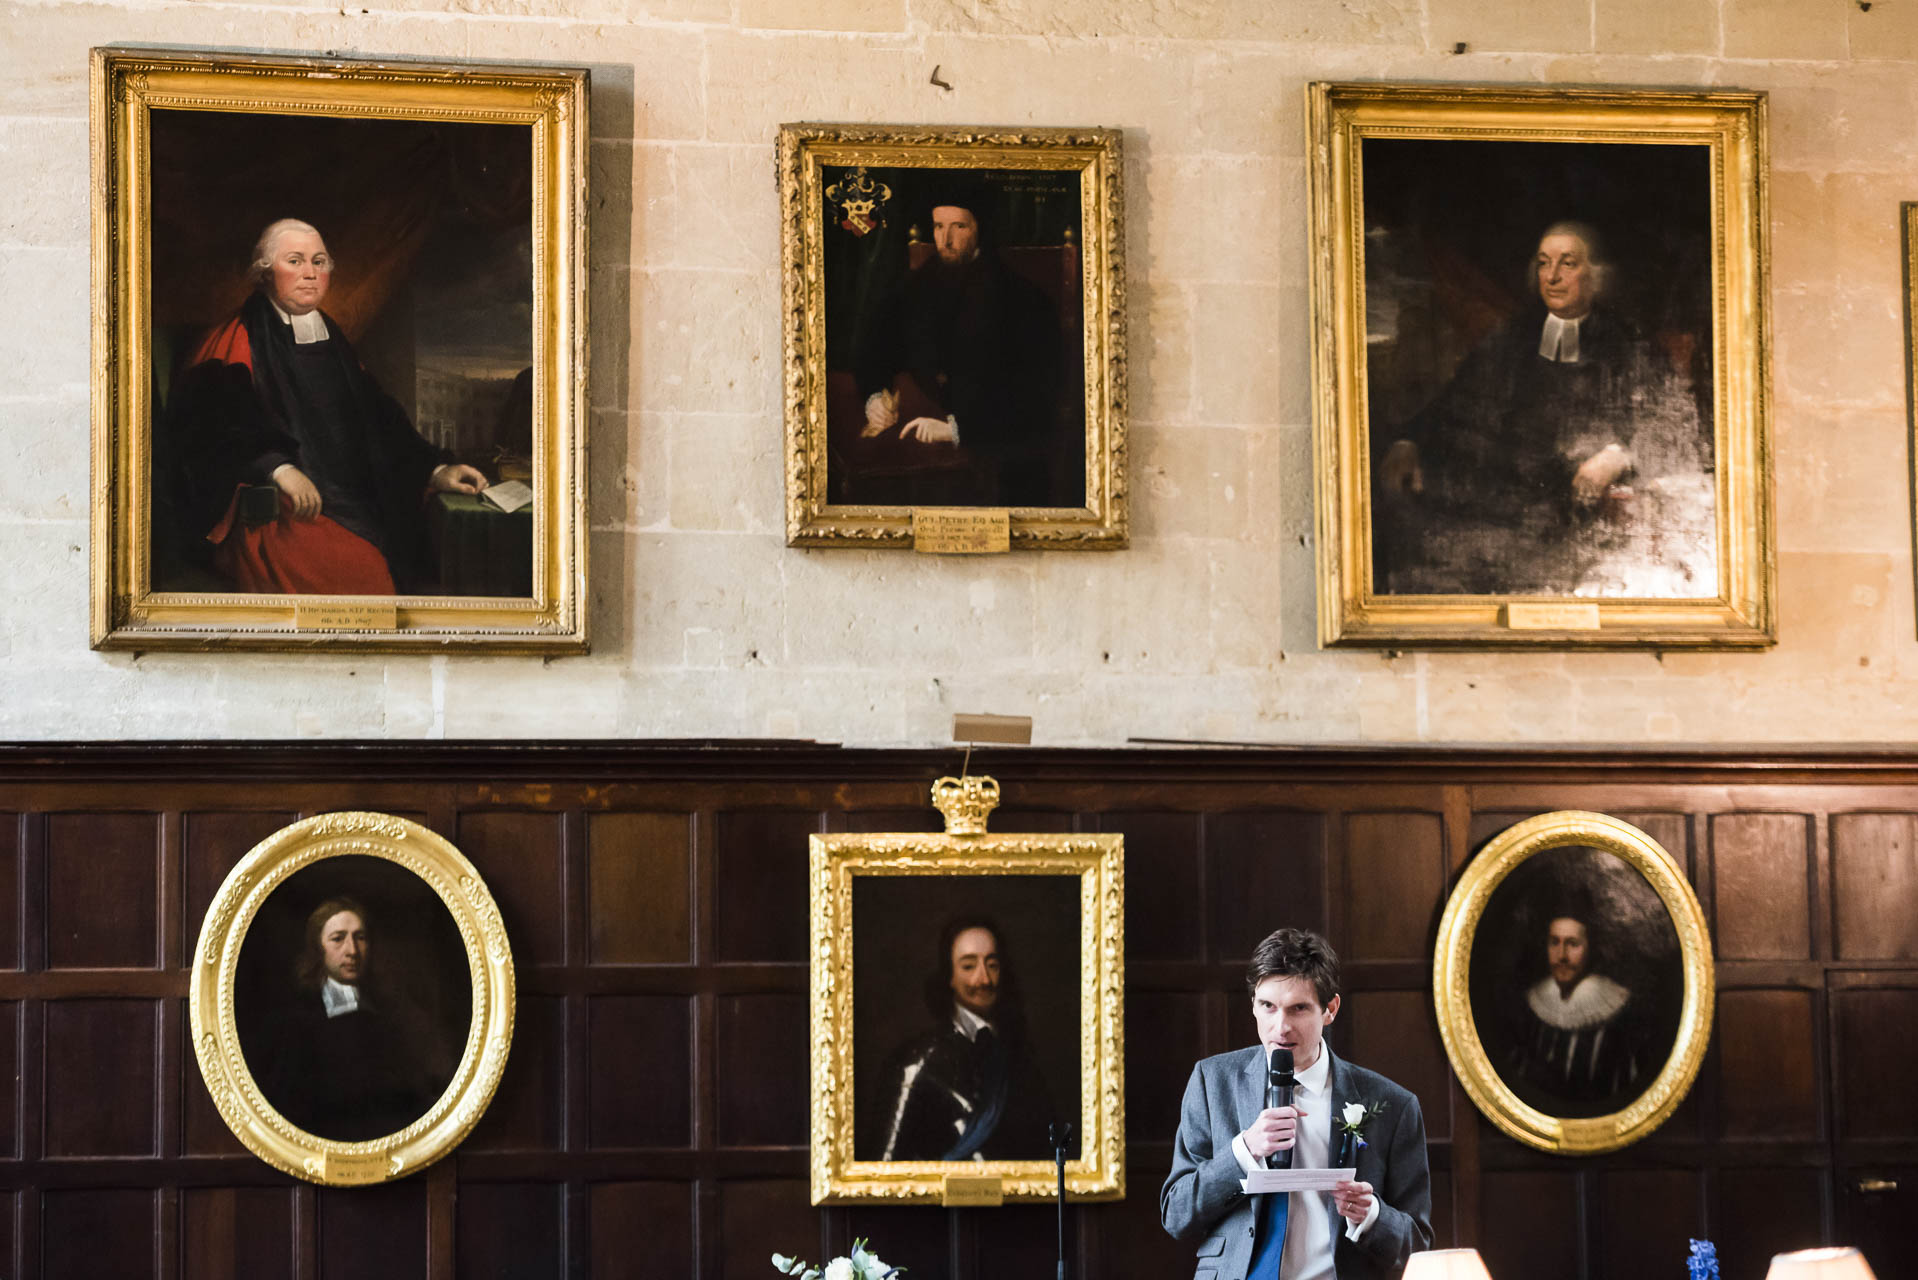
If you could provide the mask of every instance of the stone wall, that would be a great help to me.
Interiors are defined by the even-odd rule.
[[[1032,714],[1039,743],[1111,745],[1142,737],[1312,742],[1866,742],[1908,739],[1917,720],[1906,679],[1917,673],[1898,203],[1918,193],[1918,8],[1842,0],[1004,0],[466,0],[377,4],[48,2],[0,5],[0,599],[0,738],[796,736],[878,744],[944,742],[954,709]],[[592,523],[595,653],[566,660],[99,654],[88,650],[88,47],[111,43],[588,64],[593,70]],[[1311,79],[1739,86],[1772,93],[1773,388],[1782,643],[1762,654],[1404,654],[1318,651],[1314,619],[1304,87]],[[1120,126],[1126,131],[1134,546],[1119,554],[1023,553],[985,560],[787,548],[783,541],[775,128],[791,120]]]

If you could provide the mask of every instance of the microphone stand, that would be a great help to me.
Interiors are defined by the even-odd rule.
[[[1067,1280],[1067,1270],[1065,1240],[1065,1179],[1066,1147],[1071,1141],[1074,1126],[1070,1123],[1053,1122],[1049,1127],[1049,1135],[1054,1151],[1057,1180],[1057,1217],[1058,1247],[1057,1280]]]

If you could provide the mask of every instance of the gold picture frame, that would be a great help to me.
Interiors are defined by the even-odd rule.
[[[1770,442],[1766,95],[1757,92],[1316,83],[1309,87],[1319,638],[1324,645],[1401,648],[1760,648],[1775,643],[1777,626]],[[1539,254],[1554,244],[1561,279],[1542,281]]]
[[[786,124],[779,131],[778,165],[781,190],[788,544],[798,546],[916,547],[921,550],[1116,549],[1127,540],[1124,246],[1121,134],[1111,129]],[[963,239],[941,248],[934,210],[960,208]],[[985,301],[952,324],[940,301],[974,287]]]
[[[1443,910],[1434,957],[1433,991],[1439,1026],[1452,1068],[1479,1110],[1504,1133],[1539,1150],[1576,1156],[1617,1150],[1647,1136],[1672,1116],[1693,1084],[1709,1043],[1715,994],[1711,941],[1701,906],[1675,859],[1645,832],[1614,817],[1586,811],[1557,811],[1521,821],[1490,841],[1469,864]]]
[[[188,998],[191,1033],[201,1075],[221,1116],[240,1142],[273,1167],[324,1186],[370,1185],[405,1176],[451,1152],[479,1120],[498,1085],[509,1052],[515,1012],[515,970],[499,911],[477,870],[446,839],[404,818],[369,812],[334,812],[292,823],[259,843],[229,873],[210,905],[195,946]],[[359,921],[349,985],[359,1003],[340,1008],[324,988],[336,974],[324,938],[351,928],[350,915]],[[327,1076],[322,1064],[339,1057],[341,1044],[358,1046],[350,1070]],[[351,1013],[357,1025],[335,1020]]]
[[[946,834],[839,834],[810,836],[811,914],[812,1093],[810,1185],[813,1204],[867,1200],[982,1205],[1051,1199],[1057,1192],[1052,1123],[1072,1124],[1064,1167],[1066,1195],[1083,1200],[1121,1199],[1125,1189],[1123,978],[1123,837],[1116,834],[985,834],[985,816],[999,795],[992,778],[942,778],[933,791],[949,820]],[[960,985],[953,956],[984,935],[991,958],[990,997],[967,994],[968,1008],[983,1009],[1004,1049],[1003,1090],[937,1089],[955,1054],[993,1043],[982,1030],[959,1042]],[[1076,1116],[1064,1101],[1072,1084],[1079,1090]],[[961,1097],[952,1116],[937,1108]]]
[[[98,47],[92,52],[92,456],[90,641],[100,649],[573,653],[587,649],[587,529],[585,515],[587,74],[586,70]],[[323,239],[326,329],[280,341],[267,303],[287,314],[260,254],[282,244],[287,220]],[[323,423],[298,352],[334,351],[328,374],[357,408],[351,428]],[[499,502],[452,488],[464,463],[485,473]]]

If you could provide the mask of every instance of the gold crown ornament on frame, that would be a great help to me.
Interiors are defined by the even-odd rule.
[[[970,776],[958,778],[944,776],[935,781],[931,789],[931,802],[945,816],[947,836],[977,836],[986,834],[989,815],[1000,803],[1000,788],[996,780],[989,776]]]

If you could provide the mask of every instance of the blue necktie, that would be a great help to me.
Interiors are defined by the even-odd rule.
[[[1254,1254],[1246,1280],[1279,1280],[1283,1247],[1289,1208],[1289,1193],[1268,1193],[1261,1196],[1258,1217],[1258,1231]]]

